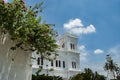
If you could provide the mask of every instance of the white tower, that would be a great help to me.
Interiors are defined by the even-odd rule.
[[[60,42],[60,49],[58,50],[63,51],[67,53],[67,56],[66,57],[68,58],[68,61],[67,62],[68,62],[68,67],[69,69],[76,69],[76,68],[81,68],[79,67],[80,66],[79,64],[81,64],[79,63],[79,52],[78,52],[78,38],[77,37],[70,34],[65,34],[65,35],[63,35],[62,37],[60,37],[59,42]],[[74,64],[72,65],[72,64]],[[72,63],[73,62],[73,63]]]
[[[43,68],[42,72],[39,74],[47,74],[52,76],[56,75],[54,76],[60,76],[66,79],[68,79],[73,76],[79,73],[80,73],[80,62],[78,48],[78,39],[77,37],[70,34],[66,34],[68,33],[64,34],[64,35],[60,37],[58,41],[59,41],[59,47],[56,51],[58,55],[56,59],[57,60],[55,60],[51,62],[44,60],[43,64],[44,63],[43,65],[42,63]],[[33,70],[33,74],[35,70],[35,69],[34,67]],[[50,69],[53,69],[53,71],[50,71]],[[47,68],[46,66],[47,64]]]
[[[67,69],[68,78],[80,72],[80,62],[79,55],[80,55],[78,51],[78,38],[75,36],[70,34],[66,34],[64,35],[59,39],[60,45],[60,50],[65,52],[63,54],[63,55],[66,54],[65,59],[66,57],[66,66],[67,64],[66,68],[67,67],[66,71]]]

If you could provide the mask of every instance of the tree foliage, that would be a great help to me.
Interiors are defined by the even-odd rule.
[[[105,80],[105,77],[104,76],[99,74],[96,72],[94,73],[91,69],[87,68],[85,68],[84,72],[78,74],[72,77],[70,80]]]
[[[44,75],[32,75],[32,80],[63,80],[63,78],[59,76],[49,76],[42,74]]]
[[[13,40],[16,44],[10,49],[15,50],[16,48],[20,48],[26,51],[28,50],[35,51],[36,51],[45,57],[48,58],[48,57],[51,53],[52,52],[57,48],[55,37],[56,37],[56,31],[54,31],[52,26],[46,23],[42,23],[41,19],[41,15],[39,13],[43,12],[42,11],[43,5],[43,1],[39,4],[34,5],[36,6],[26,6],[24,0],[13,0],[13,2],[8,3],[10,2],[5,3],[4,0],[0,0],[0,33],[3,34],[7,34],[7,33],[11,36],[11,40]]]

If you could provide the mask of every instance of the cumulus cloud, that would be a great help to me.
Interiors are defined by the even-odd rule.
[[[96,32],[96,30],[94,26],[93,24],[92,26],[92,24],[86,27],[85,28],[81,20],[77,18],[76,19],[72,19],[67,22],[68,23],[63,24],[63,25],[65,29],[66,30],[70,33],[72,33],[78,35],[83,34],[87,34],[91,33]]]
[[[69,29],[71,29],[75,27],[82,27],[83,25],[81,20],[77,18],[73,20],[69,20],[69,22],[64,24],[64,28]]]
[[[94,54],[100,54],[104,53],[104,51],[100,49],[96,49],[95,51],[94,49]]]

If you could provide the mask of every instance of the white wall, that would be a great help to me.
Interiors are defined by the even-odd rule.
[[[31,54],[30,52],[26,52],[20,49],[18,49],[14,51],[13,51],[9,48],[15,43],[11,41],[9,36],[8,35],[4,35],[4,36],[0,34],[0,80],[31,80],[32,67],[31,66],[31,61],[30,56],[31,58]]]
[[[48,70],[48,75],[55,76],[53,75],[58,76],[60,76],[68,80],[67,78],[69,78],[79,73],[80,73],[79,57],[79,54],[77,53],[62,51],[57,51],[57,54],[59,54],[59,57],[58,55],[56,59],[55,61],[54,59],[53,65],[54,63],[54,66],[52,67],[50,62],[45,60],[44,61],[43,70],[39,73],[42,74],[46,74],[47,76],[47,72]],[[33,73],[34,75],[36,71],[37,73],[39,66],[40,65],[35,64],[34,64],[33,69]],[[61,61],[61,67],[56,67],[56,61],[57,60],[59,60]],[[75,61],[76,63],[76,68],[73,69],[72,66],[72,61]],[[65,68],[63,68],[63,63],[62,62],[65,61]],[[53,71],[50,71],[50,69],[53,69]],[[48,67],[45,66],[48,65]]]

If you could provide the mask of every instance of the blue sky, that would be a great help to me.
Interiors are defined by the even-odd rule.
[[[79,41],[78,40],[79,45],[78,48],[81,54],[80,59],[81,69],[83,69],[87,67],[89,67],[94,70],[99,72],[100,73],[105,73],[103,69],[103,66],[105,62],[105,58],[106,54],[110,54],[116,63],[117,62],[120,66],[120,61],[119,63],[120,57],[120,0],[45,0],[44,6],[44,10],[42,16],[43,20],[46,20],[47,23],[51,23],[56,25],[55,28],[59,33],[59,35],[61,35],[67,32],[70,33],[72,33],[78,35]],[[25,0],[27,3],[32,5],[36,3],[38,3],[42,0]]]
[[[82,32],[77,33],[77,34],[79,38],[79,48],[81,55],[81,68],[89,67],[101,73],[104,73],[103,68],[103,66],[105,62],[105,57],[108,52],[112,57],[114,60],[114,61],[118,63],[120,59],[120,49],[119,51],[120,45],[120,0],[46,0],[45,3],[45,8],[43,14],[43,19],[45,19],[48,23],[52,23],[57,25],[55,26],[59,33],[60,36],[66,32],[73,33],[75,34],[77,32],[71,31],[71,30],[67,28],[66,30],[65,25],[66,24],[69,28],[75,26],[72,29],[72,30],[77,26],[79,30],[84,29],[85,29],[91,25],[95,28],[95,30],[93,29],[92,28],[90,33],[88,29],[88,33]],[[78,21],[78,25],[74,25],[72,26],[72,21],[74,23],[75,19],[77,23],[77,19]],[[80,23],[81,24],[83,25],[81,29]],[[71,24],[70,22],[71,19]]]
[[[105,62],[105,58],[107,53],[109,53],[112,57],[114,60],[114,61],[118,63],[120,58],[120,49],[119,51],[120,45],[120,0],[45,0],[44,6],[45,6],[42,16],[43,16],[43,20],[46,20],[47,23],[52,23],[56,25],[55,28],[59,33],[60,36],[66,32],[73,33],[77,35],[78,35],[79,41],[79,47],[78,45],[81,54],[80,59],[81,69],[83,69],[87,67],[89,67],[95,71],[97,71],[100,73],[105,73],[103,69],[103,66]],[[39,0],[25,0],[30,3],[30,4],[39,2]],[[76,31],[76,29],[82,31]],[[75,23],[77,24],[79,25],[75,25]],[[89,26],[92,25],[92,27]]]

